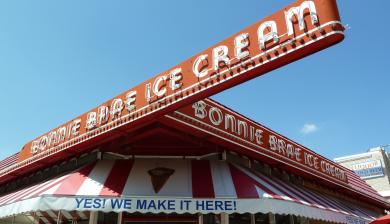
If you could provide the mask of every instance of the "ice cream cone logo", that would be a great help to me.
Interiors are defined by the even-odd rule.
[[[175,172],[175,170],[163,167],[158,167],[148,171],[149,176],[150,174],[152,184],[154,189],[155,193],[158,193],[162,188],[171,175]]]

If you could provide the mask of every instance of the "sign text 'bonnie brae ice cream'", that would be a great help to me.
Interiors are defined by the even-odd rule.
[[[307,148],[275,132],[268,128],[245,117],[209,99],[205,99],[184,107],[168,115],[165,116],[180,123],[196,129],[205,131],[227,142],[232,142],[239,147],[248,148],[247,152],[252,152],[266,157],[261,161],[266,161],[270,158],[277,161],[311,174],[335,181],[348,182],[347,174],[344,167],[327,159]],[[249,158],[254,158],[254,155]]]
[[[111,130],[122,130],[150,120],[206,97],[261,75],[342,41],[344,37],[343,30],[335,0],[320,0],[306,1],[300,0],[241,31],[229,38],[168,70],[108,101],[88,112],[26,144],[19,155],[19,163],[0,171],[0,177],[6,175],[14,170],[63,151],[82,143],[86,143],[98,137],[102,137]]]

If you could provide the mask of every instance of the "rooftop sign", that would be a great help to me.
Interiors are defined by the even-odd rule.
[[[370,160],[358,163],[353,164],[351,167],[352,170],[359,176],[363,179],[366,179],[378,177],[382,177],[385,175],[382,163],[383,162],[379,159],[375,160]]]
[[[133,126],[137,123],[147,121],[187,105],[261,75],[342,41],[344,35],[335,0],[320,0],[306,1],[300,0],[287,7],[241,31],[225,40],[193,57],[102,104],[98,107],[35,139],[24,146],[20,154],[18,164],[0,171],[0,177],[6,175],[14,170],[25,166],[76,146],[81,143],[87,143],[99,137],[103,138],[109,131],[117,129],[125,129]]]

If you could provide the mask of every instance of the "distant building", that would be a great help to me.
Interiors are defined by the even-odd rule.
[[[390,163],[389,154],[385,151],[385,147],[377,147],[368,150],[368,152],[359,154],[336,158],[334,160],[338,163],[352,170],[365,181],[376,190],[384,197],[390,202]]]

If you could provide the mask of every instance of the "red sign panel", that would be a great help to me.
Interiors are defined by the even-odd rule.
[[[253,152],[256,154],[261,154],[263,158],[269,158],[272,160],[281,162],[311,175],[319,176],[326,180],[330,179],[337,183],[344,184],[348,182],[347,177],[347,172],[345,168],[325,158],[305,147],[271,130],[208,99],[197,102],[189,106],[184,107],[176,111],[170,115],[165,115],[169,118],[184,124],[190,125],[194,128],[208,132],[217,137],[240,146],[247,149],[247,152]]]
[[[300,0],[287,7],[241,31],[229,38],[212,47],[120,95],[92,110],[57,128],[26,144],[20,154],[19,163],[0,171],[0,177],[6,175],[14,170],[63,151],[82,143],[87,143],[98,137],[102,137],[112,130],[117,129],[125,129],[133,126],[138,122],[148,121],[159,116],[251,79],[335,44],[341,41],[344,36],[335,0],[316,0],[308,1]]]

